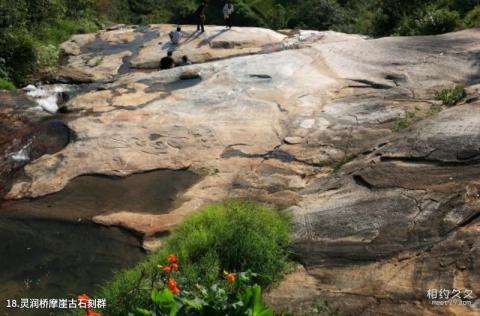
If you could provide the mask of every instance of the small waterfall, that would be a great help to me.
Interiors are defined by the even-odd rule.
[[[14,161],[19,162],[28,162],[30,159],[30,151],[31,141],[30,141],[19,150],[10,154],[10,156]]]
[[[37,106],[35,109],[48,112],[48,113],[53,114],[57,112],[62,104],[67,101],[69,95],[76,91],[76,86],[65,84],[54,84],[50,85],[39,85],[38,87],[34,85],[29,85],[23,89],[27,95],[35,99]]]

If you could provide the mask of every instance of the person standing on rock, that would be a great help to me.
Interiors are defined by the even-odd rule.
[[[173,56],[173,52],[172,51],[168,51],[167,56],[163,57],[160,62],[160,68],[161,70],[170,69],[175,67],[175,62],[172,56]]]
[[[204,27],[206,18],[205,14],[205,10],[207,6],[207,1],[202,1],[201,5],[199,6],[195,12],[195,15],[197,19],[197,31],[200,31],[201,29],[202,34],[205,30]]]
[[[234,10],[234,6],[231,2],[227,1],[223,9],[223,13],[226,27],[230,29],[232,28],[231,15],[233,14]]]

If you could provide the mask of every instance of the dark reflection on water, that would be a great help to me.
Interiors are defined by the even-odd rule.
[[[33,219],[8,215],[0,217],[0,272],[0,297],[2,304],[0,311],[6,312],[10,315],[48,315],[47,311],[32,310],[28,313],[24,310],[4,310],[6,299],[37,298],[73,298],[82,293],[95,293],[99,285],[111,278],[114,270],[130,267],[143,258],[143,253],[139,246],[139,241],[129,234],[117,228],[107,228],[86,223],[74,223],[58,221]]]
[[[90,218],[98,214],[125,211],[143,213],[166,213],[174,206],[179,194],[191,186],[198,180],[198,176],[188,171],[178,171],[163,170],[133,175],[125,178],[117,178],[102,176],[81,176],[71,181],[61,192],[37,199],[12,202],[5,202],[0,212],[12,211],[26,213],[30,216],[39,216],[43,218],[49,218],[73,220],[80,218]]]
[[[6,299],[37,298],[73,298],[82,293],[95,293],[100,285],[111,278],[114,271],[132,266],[143,257],[139,240],[131,234],[118,228],[108,228],[92,224],[88,218],[101,213],[125,210],[136,212],[164,213],[175,206],[175,198],[197,180],[197,176],[187,171],[156,171],[137,175],[122,179],[94,176],[86,176],[75,179],[61,192],[38,199],[5,203],[0,210],[0,315],[47,315],[51,312],[36,310],[20,310],[6,309]]]

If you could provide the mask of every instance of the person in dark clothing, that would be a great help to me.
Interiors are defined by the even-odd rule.
[[[160,62],[160,68],[161,70],[170,69],[175,67],[175,62],[172,56],[173,56],[173,54],[170,50],[167,54],[167,56],[163,57]]]
[[[180,61],[179,66],[183,66],[192,65],[191,61],[189,60],[188,56],[184,55],[182,58],[181,63]]]
[[[223,9],[223,13],[226,27],[230,29],[232,28],[231,16],[234,11],[234,5],[229,1],[227,1]]]
[[[195,15],[197,19],[197,31],[200,31],[201,29],[202,34],[205,30],[204,27],[206,18],[205,14],[205,10],[207,6],[207,1],[202,1],[202,3],[197,9],[195,12]]]

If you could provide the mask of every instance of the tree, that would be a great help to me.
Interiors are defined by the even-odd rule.
[[[344,14],[343,10],[339,4],[334,0],[306,0],[299,3],[296,15],[290,20],[289,27],[305,27],[320,30],[327,30],[341,23],[344,18],[343,14]]]

